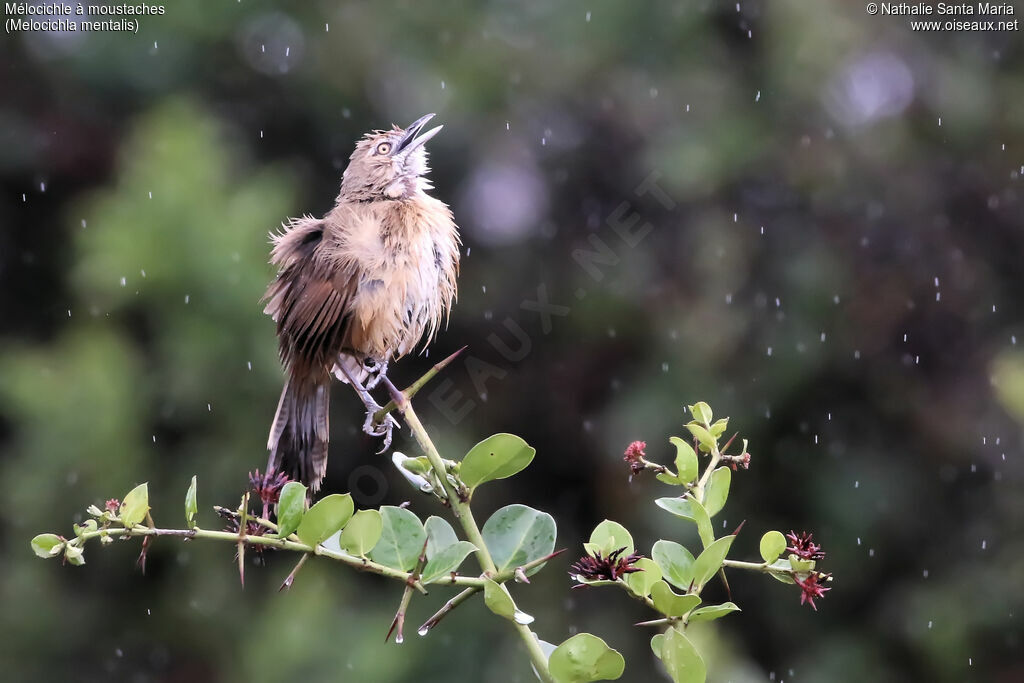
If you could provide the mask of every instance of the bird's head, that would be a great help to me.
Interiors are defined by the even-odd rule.
[[[442,130],[442,125],[423,132],[425,126],[435,115],[431,113],[421,117],[404,129],[396,127],[386,131],[379,130],[368,133],[357,143],[343,176],[339,199],[355,200],[396,199],[406,198],[431,187],[424,175],[429,171],[425,143]]]

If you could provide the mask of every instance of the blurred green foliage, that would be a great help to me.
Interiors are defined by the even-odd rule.
[[[27,540],[149,480],[155,519],[180,518],[183,491],[199,473],[201,505],[236,502],[247,471],[263,465],[265,437],[280,386],[272,325],[257,303],[269,278],[266,235],[286,217],[328,209],[352,144],[360,133],[436,110],[446,130],[431,143],[436,194],[453,205],[467,244],[458,307],[429,358],[409,358],[393,369],[398,381],[416,378],[434,360],[468,343],[471,351],[444,376],[473,408],[454,426],[427,391],[418,408],[443,453],[464,453],[488,433],[515,432],[538,450],[531,467],[513,481],[488,483],[480,517],[519,500],[555,515],[562,544],[576,548],[601,518],[625,523],[642,547],[686,524],[647,504],[669,488],[647,477],[628,482],[621,449],[641,438],[668,463],[686,402],[705,397],[758,446],[749,472],[736,473],[727,526],[813,530],[841,582],[812,614],[788,586],[729,575],[742,614],[693,630],[713,680],[993,681],[1021,679],[1020,595],[1024,595],[1020,358],[1024,238],[1020,200],[1024,56],[1018,34],[913,33],[901,17],[868,17],[861,5],[840,2],[636,3],[205,3],[191,0],[143,22],[139,35],[2,36],[0,143],[0,469],[3,500],[0,659],[10,680],[188,680],[531,681],[517,642],[476,603],[460,608],[427,638],[385,647],[383,638],[399,597],[391,584],[310,562],[288,594],[274,592],[292,566],[272,556],[239,589],[231,555],[222,549],[162,540],[154,545],[143,578],[126,543],[96,551],[80,569],[39,561]],[[657,680],[647,634],[623,625],[644,612],[629,601],[569,589],[556,561],[534,579],[519,606],[537,618],[548,642],[587,629],[626,655],[628,680]],[[365,487],[370,504],[412,502],[421,513],[440,512],[432,500],[415,497],[358,433],[359,402],[340,389],[333,405],[329,493]],[[571,257],[594,236],[611,247],[617,259],[597,281]],[[613,228],[636,216],[653,229],[633,248]],[[546,325],[534,307],[540,285],[551,302],[570,308]],[[511,361],[492,340],[517,348],[509,319],[527,334],[530,350]],[[733,556],[757,557],[757,533],[737,537]],[[673,205],[637,189],[653,172]],[[432,598],[413,601],[410,622],[437,609]],[[208,507],[199,508],[199,524],[216,525]]]

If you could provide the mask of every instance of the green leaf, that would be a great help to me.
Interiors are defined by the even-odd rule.
[[[186,524],[189,529],[195,528],[195,518],[198,512],[197,503],[197,477],[193,476],[185,498],[185,514]]]
[[[131,490],[124,498],[119,510],[119,516],[124,527],[130,528],[142,522],[145,518],[150,508],[148,502],[148,483],[143,483]]]
[[[672,514],[691,522],[695,522],[694,514],[689,500],[684,498],[674,497],[663,497],[655,500],[655,504]]]
[[[727,500],[731,481],[731,469],[725,465],[716,469],[712,474],[704,498],[704,505],[709,517],[712,517],[722,510]]]
[[[428,560],[434,557],[440,552],[446,548],[453,545],[459,541],[456,533],[450,524],[443,518],[436,516],[429,516],[424,526],[427,534],[427,549],[426,553]]]
[[[714,541],[714,534],[711,522],[710,517],[704,507],[696,500],[692,496],[688,494],[687,499],[689,500],[691,509],[703,546],[706,547]]]
[[[64,550],[64,542],[58,535],[50,533],[46,533],[35,536],[31,541],[31,546],[34,552],[38,557],[47,558],[58,556]]]
[[[733,612],[740,611],[740,608],[730,601],[722,604],[703,607],[695,610],[688,616],[688,623],[693,623],[703,621],[708,621],[720,618]]]
[[[293,533],[298,527],[303,518],[306,502],[306,486],[296,481],[290,481],[284,485],[281,491],[277,508],[277,514],[278,534],[281,538],[285,538]]]
[[[657,658],[661,660],[663,643],[665,636],[662,632],[652,637],[650,643],[652,650]]]
[[[466,541],[458,541],[437,553],[428,560],[423,570],[421,580],[425,584],[437,581],[443,583],[443,579],[448,579],[451,572],[456,571],[468,555],[478,550],[473,543]]]
[[[638,595],[644,596],[648,596],[654,583],[661,579],[663,575],[662,571],[656,562],[647,558],[641,558],[633,565],[643,571],[630,573],[625,576],[625,581],[631,590]]]
[[[304,514],[296,532],[301,541],[308,545],[315,546],[344,527],[353,515],[354,509],[354,504],[350,494],[332,494],[318,501]]]
[[[670,443],[676,447],[677,452],[675,460],[675,465],[679,479],[685,483],[693,481],[697,476],[699,468],[698,459],[693,447],[685,440],[679,437],[674,436],[670,438]]]
[[[604,520],[595,527],[590,536],[589,543],[592,547],[600,548],[605,558],[610,553],[621,548],[626,548],[621,555],[626,556],[634,553],[634,544],[631,534],[625,527],[618,523],[610,520]]]
[[[715,575],[721,567],[735,538],[733,535],[727,535],[713,542],[697,557],[693,564],[693,577],[698,589],[703,587],[711,577]]]
[[[521,438],[513,434],[499,433],[485,439],[473,447],[463,459],[459,471],[459,475],[463,482],[471,489],[489,481],[510,477],[526,468],[535,456],[536,451]]]
[[[534,622],[534,618],[518,609],[506,587],[486,578],[484,588],[484,594],[485,604],[493,613],[523,625]]]
[[[381,513],[373,508],[357,511],[344,527],[338,539],[339,546],[348,553],[362,557],[371,551],[379,541],[382,535],[383,523]]]
[[[770,564],[776,561],[786,549],[787,545],[786,539],[781,532],[773,530],[765,533],[760,540],[760,553],[762,558],[766,563]]]
[[[499,509],[483,524],[482,535],[486,546],[489,550],[499,572],[515,568],[550,554],[554,549],[556,534],[556,523],[551,515],[520,504],[514,504]],[[527,573],[531,575],[541,568],[536,566]]]
[[[665,540],[659,540],[653,545],[651,557],[661,570],[663,578],[684,591],[688,591],[694,576],[694,557],[685,547],[676,542]]]
[[[83,533],[95,531],[98,529],[98,522],[94,519],[88,519],[81,525],[73,524],[73,529],[75,533],[76,537],[80,537]]]
[[[570,638],[559,645],[549,657],[549,667],[551,675],[560,683],[585,683],[593,681],[616,680],[622,676],[625,666],[625,660],[621,654],[607,645],[601,638],[587,633],[580,633]]]
[[[662,472],[656,474],[655,477],[657,480],[667,484],[672,485],[678,486],[684,484],[678,477],[671,475],[667,473]]]
[[[380,511],[383,519],[382,537],[370,553],[371,559],[386,566],[404,571],[410,571],[415,567],[427,539],[426,532],[418,517],[409,510],[393,506],[383,506]]]
[[[710,425],[709,430],[714,437],[718,438],[725,432],[728,426],[729,418],[722,418]]]
[[[695,422],[691,422],[685,425],[690,432],[699,442],[701,450],[707,452],[712,450],[716,444],[716,440],[706,428]]]
[[[676,594],[664,580],[653,583],[651,591],[651,598],[656,609],[666,616],[673,617],[682,616],[701,603],[700,596],[695,594]]]
[[[691,414],[696,421],[704,425],[710,425],[713,418],[712,410],[708,404],[704,402],[699,402],[689,407]]]
[[[706,679],[706,665],[698,652],[681,631],[674,627],[665,632],[665,637],[661,644],[662,662],[672,679],[676,683],[704,683]]]

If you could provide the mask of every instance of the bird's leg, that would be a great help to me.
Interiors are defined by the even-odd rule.
[[[371,375],[371,379],[367,382],[366,387],[369,390],[376,388],[383,378],[385,380],[388,367],[388,361],[375,361],[373,366],[369,368]]]
[[[379,453],[383,453],[390,447],[392,440],[392,430],[399,425],[391,414],[386,415],[383,421],[379,424],[374,421],[375,414],[383,408],[377,403],[366,387],[364,387],[348,370],[344,362],[335,365],[341,371],[357,393],[367,410],[366,418],[362,430],[368,435],[378,437],[384,437],[384,443]]]

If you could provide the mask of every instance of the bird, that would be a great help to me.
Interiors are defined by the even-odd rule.
[[[270,262],[278,269],[263,298],[265,311],[276,323],[280,360],[287,374],[268,437],[268,471],[282,473],[307,485],[310,492],[317,493],[326,474],[329,437],[329,400],[332,377],[353,387],[366,409],[363,432],[385,440],[381,453],[389,447],[396,422],[390,413],[379,423],[374,416],[381,408],[370,392],[386,375],[389,363],[415,350],[422,341],[424,350],[448,320],[457,296],[461,238],[450,207],[432,195],[426,145],[444,126],[423,130],[434,114],[425,114],[403,129],[373,130],[358,140],[343,173],[334,207],[320,219],[307,215],[287,220],[278,232],[272,232]]]

